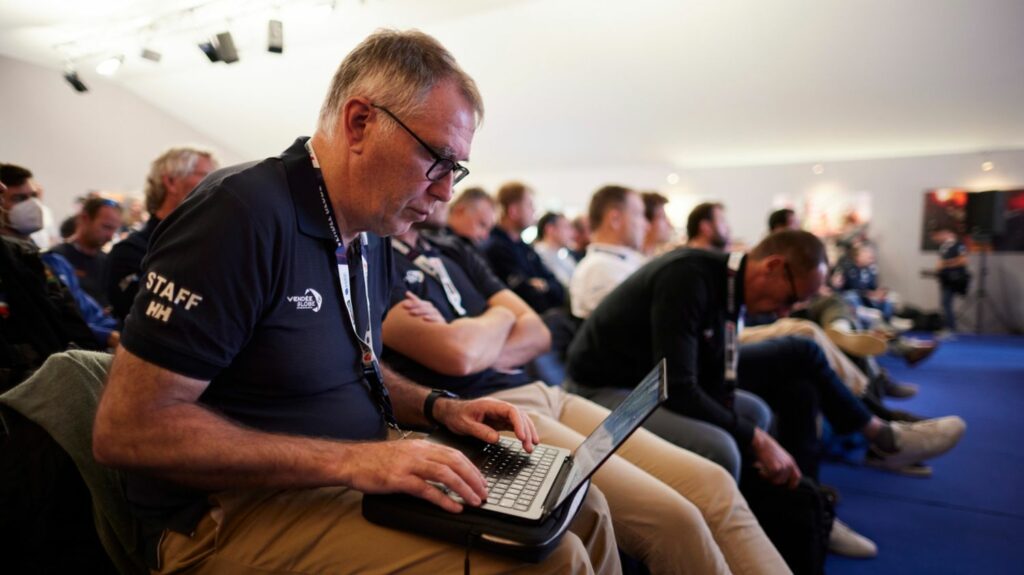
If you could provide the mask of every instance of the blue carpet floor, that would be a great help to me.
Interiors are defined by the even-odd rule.
[[[887,358],[882,361],[896,379],[920,384],[920,394],[909,400],[887,400],[888,405],[928,416],[956,414],[967,420],[967,432],[958,447],[933,463],[934,474],[932,478],[914,479],[867,468],[834,463],[824,465],[821,475],[822,482],[839,488],[842,499],[836,512],[841,519],[878,543],[879,557],[860,561],[830,555],[827,565],[829,575],[901,574],[1024,574],[1024,452],[1024,337],[959,335],[955,341],[944,342],[934,355],[916,368],[909,368],[901,362]]]

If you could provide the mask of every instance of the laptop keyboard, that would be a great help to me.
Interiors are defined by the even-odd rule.
[[[502,437],[498,444],[489,444],[483,450],[484,461],[478,465],[487,482],[488,503],[502,507],[519,511],[526,511],[530,508],[551,468],[558,450],[543,446],[536,446],[531,454],[523,450],[521,442],[513,438]]]

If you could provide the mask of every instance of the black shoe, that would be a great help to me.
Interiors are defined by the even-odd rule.
[[[888,421],[898,421],[911,423],[925,420],[926,418],[904,410],[892,409],[888,409]]]
[[[918,392],[919,386],[915,384],[897,382],[887,377],[883,380],[883,391],[886,396],[901,399],[915,396]]]

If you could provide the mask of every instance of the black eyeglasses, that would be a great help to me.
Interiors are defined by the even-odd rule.
[[[790,308],[800,301],[800,298],[797,292],[794,276],[788,263],[784,261],[784,267],[791,290],[791,294],[787,299],[785,303],[785,307]]]
[[[430,155],[435,160],[426,173],[427,179],[434,182],[441,180],[451,172],[453,175],[452,185],[457,184],[469,174],[468,169],[452,159],[441,155],[422,139],[389,110],[382,106],[371,103],[371,106],[384,112],[420,144]]]

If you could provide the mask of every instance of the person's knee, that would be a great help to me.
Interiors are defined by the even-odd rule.
[[[738,482],[742,463],[742,456],[735,440],[730,434],[719,428],[708,426],[712,428],[707,430],[705,440],[705,453],[701,454],[733,477],[735,482]]]
[[[564,536],[557,547],[542,563],[543,571],[551,573],[569,573],[582,575],[594,573],[586,547],[581,539],[574,533],[568,531]]]

